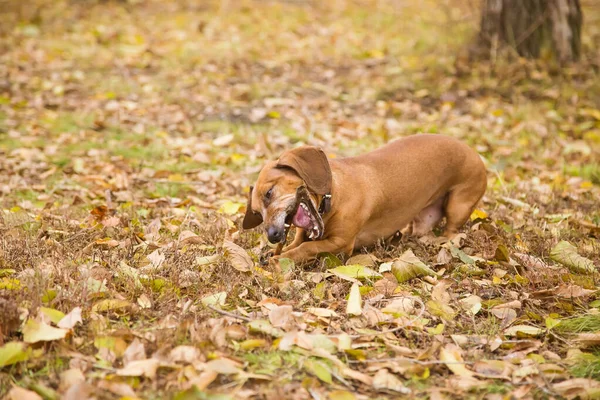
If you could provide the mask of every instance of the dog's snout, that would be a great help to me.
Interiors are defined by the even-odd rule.
[[[270,226],[267,230],[267,235],[269,242],[273,243],[273,244],[281,242],[284,238],[284,230],[285,229],[274,226]]]

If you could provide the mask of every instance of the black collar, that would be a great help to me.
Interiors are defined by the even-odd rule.
[[[318,212],[322,215],[329,212],[331,208],[331,197],[332,197],[330,193],[328,193],[324,195],[319,206]]]

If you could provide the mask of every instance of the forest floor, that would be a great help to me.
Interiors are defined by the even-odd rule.
[[[477,2],[341,0],[326,5],[305,1],[72,1],[0,2],[0,110],[0,396],[15,399],[218,399],[241,398],[317,399],[432,398],[598,398],[600,388],[600,303],[598,267],[600,263],[600,9],[584,0],[583,58],[578,65],[558,69],[547,56],[535,63],[501,53],[494,62],[469,62],[467,49],[477,31]],[[481,154],[488,170],[488,192],[465,228],[461,243],[441,244],[431,237],[371,248],[350,259],[329,254],[309,266],[285,265],[283,276],[257,263],[266,242],[260,230],[241,231],[246,196],[264,162],[301,143],[322,146],[330,157],[350,156],[372,150],[396,138],[419,133],[438,133],[462,139]]]

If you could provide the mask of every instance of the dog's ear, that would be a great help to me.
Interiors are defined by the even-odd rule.
[[[317,194],[322,195],[331,193],[332,179],[332,172],[327,158],[322,149],[311,146],[303,146],[298,148],[284,152],[279,158],[277,166],[291,168],[304,180],[309,190]]]
[[[245,229],[251,229],[256,227],[260,225],[263,221],[261,214],[255,213],[252,209],[252,198],[253,186],[251,186],[249,192],[246,212],[243,220],[242,227]]]

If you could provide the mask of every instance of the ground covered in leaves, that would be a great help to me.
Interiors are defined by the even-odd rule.
[[[435,398],[523,398],[598,397],[600,392],[600,320],[598,290],[600,219],[600,11],[585,0],[582,63],[560,70],[548,59],[524,62],[508,52],[492,62],[470,63],[467,50],[478,24],[473,2],[452,1],[398,2],[366,0],[322,2],[71,1],[0,2],[0,203],[0,394],[13,399],[152,399],[307,398],[340,400],[406,396]],[[458,242],[441,244],[434,236],[370,248],[350,259],[327,255],[310,266],[283,265],[280,275],[257,263],[266,241],[259,231],[240,231],[245,197],[263,162],[300,143],[322,146],[330,156],[348,156],[368,151],[396,138],[423,132],[451,135],[467,142],[482,155],[488,168],[489,190]]]

